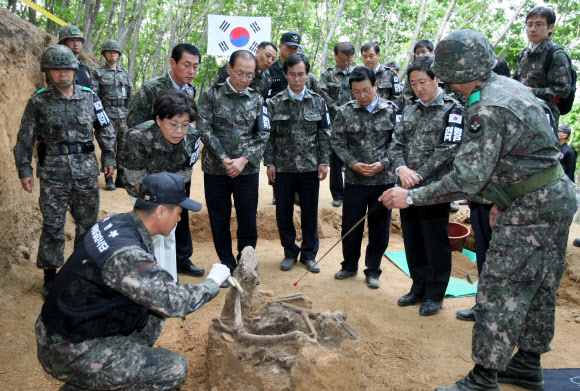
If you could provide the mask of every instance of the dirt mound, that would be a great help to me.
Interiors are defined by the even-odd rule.
[[[41,225],[41,220],[38,206],[39,188],[38,180],[36,180],[36,188],[32,194],[26,193],[21,187],[14,161],[12,150],[15,144],[22,114],[28,100],[33,93],[44,86],[44,77],[40,70],[39,60],[45,47],[56,42],[55,38],[12,14],[4,8],[0,8],[0,81],[0,121],[3,125],[0,140],[0,196],[0,263],[0,281],[19,279],[18,267],[35,261],[32,247],[36,245]]]

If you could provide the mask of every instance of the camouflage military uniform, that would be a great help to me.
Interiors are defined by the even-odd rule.
[[[37,167],[37,175],[40,179],[40,209],[43,216],[43,227],[40,239],[37,263],[38,268],[57,268],[64,264],[64,227],[68,205],[76,224],[75,239],[75,248],[80,244],[86,233],[97,220],[99,207],[98,166],[93,144],[93,126],[95,130],[95,137],[102,151],[101,158],[103,166],[115,166],[115,134],[98,97],[88,88],[75,85],[73,94],[69,100],[54,87],[39,90],[30,98],[23,115],[14,151],[16,165],[20,179],[33,177],[32,159],[35,140],[39,138],[39,163]]]
[[[393,186],[396,178],[388,154],[388,150],[395,124],[396,105],[390,101],[380,98],[377,93],[377,102],[371,113],[355,99],[338,108],[333,128],[332,145],[334,150],[346,166],[346,170],[342,224],[342,235],[346,234],[370,209],[375,207],[381,194]],[[388,245],[391,211],[379,204],[378,209],[368,216],[369,240],[366,251],[365,263],[366,267],[365,274],[374,273],[378,277],[381,273],[380,266],[383,254]],[[342,240],[343,255],[342,270],[357,272],[364,228],[363,223]],[[364,176],[353,170],[352,166],[358,162],[369,164],[380,162],[385,169],[372,176]]]
[[[118,160],[122,161],[121,155],[126,137],[129,131],[126,121],[133,91],[133,85],[130,76],[127,71],[119,66],[114,69],[106,64],[93,71],[92,84],[92,90],[100,97],[105,110],[114,127],[116,133]]]
[[[181,355],[160,347],[152,347],[162,331],[166,317],[182,317],[198,309],[217,295],[220,289],[215,282],[209,279],[200,284],[179,285],[173,282],[172,277],[158,266],[153,255],[153,247],[151,237],[147,229],[134,211],[126,215],[135,222],[141,240],[116,251],[103,265],[101,275],[102,282],[108,289],[129,299],[139,307],[149,309],[145,325],[129,334],[93,337],[78,341],[67,338],[49,328],[41,312],[36,324],[37,350],[39,360],[45,370],[52,376],[67,383],[67,389],[84,389],[163,390],[174,389],[184,381],[187,370],[187,362]],[[47,303],[54,299],[49,295],[42,312],[47,310]],[[111,246],[114,239],[109,233],[106,237]],[[107,230],[114,233],[115,225]],[[73,261],[74,253],[67,265]]]
[[[237,92],[227,82],[210,88],[202,94],[198,108],[199,116],[197,124],[204,146],[202,150],[202,169],[205,173],[204,180],[206,200],[215,247],[221,262],[233,270],[236,266],[236,260],[233,256],[230,231],[231,197],[233,193],[238,223],[237,237],[239,254],[248,245],[255,248],[257,237],[256,219],[258,195],[258,178],[259,166],[270,132],[261,130],[256,126],[258,117],[264,112],[264,102],[262,96],[250,87],[241,93]],[[225,158],[234,159],[243,157],[248,161],[240,175],[234,178],[228,177],[224,166],[221,162]]]
[[[130,196],[137,197],[135,186],[143,182],[146,177],[151,174],[164,171],[175,173],[182,175],[186,184],[191,181],[193,166],[196,162],[198,157],[200,140],[199,133],[192,123],[185,137],[179,144],[172,144],[167,142],[155,121],[148,121],[141,124],[129,133],[127,140],[127,147],[131,152],[130,159],[124,162],[126,179],[128,183],[127,190]]]
[[[346,69],[346,73],[336,65],[333,67],[329,67],[326,72],[321,74],[318,86],[321,95],[325,100],[328,106],[331,117],[334,119],[336,115],[338,107],[339,107],[354,99],[353,95],[350,88],[348,78],[354,67],[351,66]]]
[[[554,44],[550,38],[547,38],[538,45],[533,52],[529,46],[523,50],[518,59],[517,67],[513,77],[514,79],[519,81],[527,87],[531,87],[534,95],[547,102],[553,115],[556,129],[559,123],[560,112],[554,99],[567,97],[570,91],[570,76],[571,72],[566,55],[563,51],[559,50],[554,52],[551,64],[547,73],[544,72],[544,65],[547,54],[550,49]]]
[[[506,366],[516,344],[524,351],[542,354],[550,350],[549,345],[554,333],[554,312],[557,289],[565,266],[565,255],[569,229],[577,203],[575,199],[576,187],[564,175],[536,190],[514,198],[511,205],[504,206],[493,225],[494,231],[478,287],[477,304],[475,308],[476,323],[474,327],[472,356],[475,362],[487,368],[503,370]],[[521,84],[493,74],[488,74],[481,79],[472,92],[464,113],[466,126],[465,137],[454,162],[454,170],[436,182],[414,191],[413,204],[422,205],[468,197],[491,185],[504,189],[547,169],[560,168],[557,144],[543,111],[532,94]],[[502,200],[491,195],[485,196],[496,204],[503,204]]]
[[[258,71],[249,86],[261,94],[265,99],[272,85],[272,81],[269,73],[266,69],[266,71]],[[229,76],[227,70],[227,63],[225,65],[219,68],[217,73],[211,83],[214,87],[221,83],[224,83]]]
[[[175,89],[168,71],[165,75],[155,78],[144,83],[139,90],[133,97],[127,118],[127,126],[131,129],[144,122],[151,120],[152,118],[153,105],[155,100],[164,90]],[[196,88],[192,85],[185,85],[185,91],[194,98],[196,97]]]
[[[395,169],[405,166],[415,171],[421,178],[420,186],[427,185],[439,179],[452,170],[452,162],[462,139],[461,116],[457,116],[458,127],[449,132],[449,122],[453,123],[451,109],[460,113],[462,108],[458,102],[441,91],[435,100],[427,107],[419,99],[404,110],[402,120],[397,126],[389,152]],[[413,282],[410,292],[437,302],[443,300],[451,272],[451,246],[448,238],[449,202],[426,206],[413,206],[401,210],[401,219],[406,255],[410,273]]]
[[[330,141],[330,120],[326,104],[321,96],[306,89],[302,100],[291,98],[288,88],[268,101],[269,116],[272,122],[272,129],[264,155],[264,165],[275,165],[276,177],[274,188],[276,199],[276,213],[278,228],[286,256],[297,260],[299,253],[302,260],[314,260],[319,247],[317,214],[318,210],[319,189],[318,168],[320,164],[328,165],[331,150]],[[301,225],[303,241],[300,247],[295,243],[296,232],[293,220],[293,204],[295,191],[299,194],[299,203],[301,210]]]
[[[402,87],[396,74],[393,70],[380,64],[378,69],[375,72],[377,82],[378,86],[378,93],[383,99],[387,99],[392,101],[397,102],[399,96],[402,92]]]

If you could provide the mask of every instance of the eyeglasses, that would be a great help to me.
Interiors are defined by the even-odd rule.
[[[548,24],[540,22],[536,23],[531,23],[531,22],[525,24],[526,29],[531,29],[535,27],[536,29],[540,29],[546,26],[548,26]]]
[[[362,90],[352,90],[353,95],[357,96],[360,95],[364,94],[367,95],[374,91],[374,87],[367,87]]]
[[[232,71],[236,76],[237,77],[241,80],[253,80],[255,77],[255,75],[248,75],[236,72],[232,70]]]
[[[336,58],[336,62],[342,64],[348,64],[352,63],[353,59],[352,57],[349,57],[345,59],[343,58]]]
[[[190,123],[188,122],[180,124],[178,123],[174,123],[168,122],[164,120],[165,123],[170,130],[174,131],[180,129],[184,129],[187,131],[190,125]]]

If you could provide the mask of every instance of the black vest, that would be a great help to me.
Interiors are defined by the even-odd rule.
[[[272,83],[271,88],[268,94],[268,98],[271,98],[281,92],[287,88],[288,84],[287,80],[282,68],[279,66],[279,62],[277,60],[268,70],[272,79]]]
[[[130,214],[119,214],[102,220],[93,226],[84,238],[83,243],[71,256],[59,272],[41,310],[42,321],[49,331],[60,335],[73,342],[77,342],[96,337],[104,337],[116,335],[128,335],[146,325],[149,309],[135,303],[127,297],[105,285],[101,276],[101,271],[104,264],[113,254],[124,247],[136,245],[147,251],[136,224]]]

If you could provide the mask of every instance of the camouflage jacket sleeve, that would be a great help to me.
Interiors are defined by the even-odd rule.
[[[271,121],[272,126],[271,130],[264,152],[263,156],[263,160],[264,166],[274,165],[274,158],[276,154],[276,150],[277,128],[277,122]],[[270,118],[271,119],[275,117],[276,108],[273,104],[271,98],[266,104]]]
[[[571,71],[565,52],[561,50],[559,50],[554,53],[550,67],[546,76],[546,79],[548,87],[544,88],[532,88],[533,94],[540,97],[545,96],[553,96],[556,98],[566,98],[570,92],[570,79]]]
[[[408,143],[408,138],[412,129],[408,129],[403,121],[400,121],[395,127],[392,141],[389,148],[389,155],[392,162],[393,168],[395,170],[400,167],[407,165],[405,161],[405,150]],[[410,109],[404,110],[406,111]]]
[[[198,119],[196,124],[200,133],[201,139],[204,144],[204,148],[208,148],[220,161],[228,158],[228,156],[220,141],[214,133],[213,128],[215,122],[214,115],[214,109],[220,103],[215,101],[213,91],[214,93],[214,88],[210,88],[202,93],[198,107]]]
[[[136,303],[150,309],[159,315],[170,317],[182,317],[198,309],[216,296],[220,290],[219,286],[212,280],[207,279],[199,284],[190,284],[180,285],[175,283],[169,273],[158,266],[154,257],[136,245],[122,249],[103,264],[102,277],[106,285],[126,296]]]
[[[104,110],[101,102],[97,95],[93,92],[93,104],[95,109],[96,119],[93,126],[95,130],[95,137],[101,150],[101,160],[103,166],[116,166],[116,138],[113,126]]]
[[[92,73],[91,88],[94,93],[98,96],[100,97],[100,76],[96,68]]]
[[[349,167],[351,167],[359,161],[355,156],[355,155],[348,146],[347,139],[345,132],[351,124],[349,120],[344,115],[344,106],[341,106],[342,109],[337,111],[337,113],[334,119],[332,137],[331,141],[332,143],[332,148],[342,161]]]
[[[326,71],[321,74],[319,84],[318,82],[319,93],[324,99],[331,113],[331,114],[335,114],[338,107],[338,103],[332,99],[332,98],[329,94],[328,84],[329,78],[330,73],[332,68],[328,68],[330,69]]]
[[[509,111],[505,110],[499,115],[487,115],[480,111],[478,117],[484,125],[482,129],[483,134],[476,137],[465,137],[456,155],[453,165],[453,170],[444,176],[440,180],[416,189],[413,198],[415,204],[422,205],[448,202],[459,199],[468,199],[477,194],[486,186],[495,170],[502,153],[502,149],[506,148],[503,131],[509,127],[514,130],[522,127],[521,121]],[[516,143],[522,140],[513,140],[509,143]]]
[[[257,122],[260,119],[257,119],[255,124],[252,130],[253,134],[246,148],[242,153],[242,156],[255,167],[259,167],[261,159],[262,159],[267,142],[270,136],[270,128],[266,129],[259,129]],[[257,118],[260,118],[263,113],[267,113],[267,109],[264,103],[264,100],[260,94],[255,110],[257,111]],[[270,124],[268,118],[268,127]]]
[[[328,165],[330,160],[330,156],[332,151],[331,142],[332,126],[330,116],[327,105],[322,97],[319,97],[321,104],[321,112],[320,114],[322,118],[319,124],[318,129],[318,159],[320,164]]]
[[[150,155],[147,150],[146,139],[144,131],[140,129],[134,129],[127,136],[126,143],[127,149],[131,151],[123,163],[125,178],[129,185],[135,187],[143,181],[148,174],[146,162],[147,157]]]
[[[15,163],[18,173],[20,179],[33,177],[32,158],[38,128],[36,114],[34,108],[34,94],[28,102],[22,117],[19,131],[17,137],[17,141],[14,150]]]

